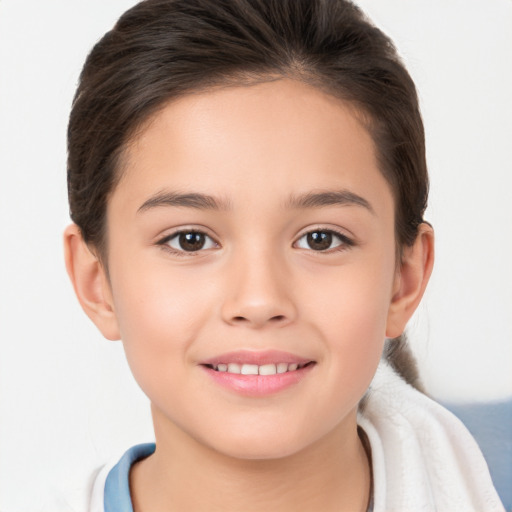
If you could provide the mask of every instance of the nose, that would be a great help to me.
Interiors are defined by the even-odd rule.
[[[277,256],[270,254],[254,254],[248,255],[239,255],[235,261],[230,262],[230,271],[227,276],[228,281],[227,292],[224,296],[221,312],[224,321],[232,325],[245,326],[251,328],[263,328],[271,325],[281,327],[290,324],[295,320],[297,312],[295,303],[293,299],[291,280],[283,262]]]

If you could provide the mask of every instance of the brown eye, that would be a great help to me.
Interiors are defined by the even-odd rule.
[[[204,249],[209,249],[216,246],[215,242],[209,236],[204,233],[196,231],[182,231],[165,238],[160,244],[167,245],[177,252],[195,252]]]
[[[330,248],[332,243],[332,233],[323,231],[312,232],[307,234],[307,243],[310,248],[314,250],[325,250]]]
[[[295,246],[302,249],[308,249],[320,252],[338,248],[342,249],[346,247],[354,245],[351,239],[340,233],[330,230],[322,230],[318,229],[307,233],[300,237]]]
[[[180,248],[186,251],[194,251],[202,249],[205,244],[205,236],[201,233],[182,233],[178,236]]]

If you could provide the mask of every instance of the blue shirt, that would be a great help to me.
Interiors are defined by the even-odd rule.
[[[136,462],[151,455],[155,450],[155,443],[146,443],[137,445],[127,450],[117,464],[112,468],[108,474],[105,482],[104,499],[104,512],[133,512],[133,508],[130,494],[129,479],[129,474],[131,466]]]

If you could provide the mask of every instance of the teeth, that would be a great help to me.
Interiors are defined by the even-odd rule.
[[[241,372],[240,373],[244,375],[258,375],[258,365],[248,364],[243,364],[241,368]]]
[[[274,364],[267,364],[259,367],[259,375],[273,375],[277,373],[276,365]]]
[[[254,364],[246,364],[231,363],[227,364],[219,364],[213,368],[220,372],[226,372],[235,374],[250,375],[272,375],[285,373],[289,371],[294,371],[303,367],[295,363],[287,363],[267,364],[259,366]]]
[[[239,364],[233,363],[229,363],[228,366],[227,370],[229,373],[233,373],[240,374],[241,372],[241,368]]]
[[[278,363],[277,366],[277,373],[285,373],[287,370],[288,372],[288,364],[286,363]]]

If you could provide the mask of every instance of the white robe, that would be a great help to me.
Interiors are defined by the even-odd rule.
[[[358,415],[358,422],[367,435],[371,446],[374,484],[374,512],[499,512],[504,512],[504,508],[492,483],[486,462],[476,442],[460,420],[443,407],[406,383],[386,363],[382,361],[370,387],[364,411]]]

